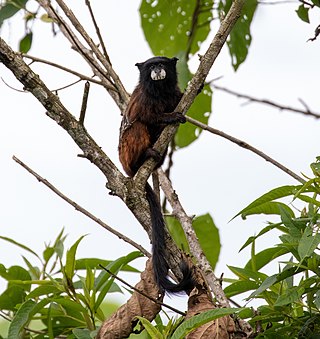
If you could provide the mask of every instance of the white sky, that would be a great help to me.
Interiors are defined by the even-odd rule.
[[[0,235],[10,237],[41,253],[45,242],[53,241],[63,226],[69,235],[67,242],[68,247],[83,234],[89,234],[79,246],[78,257],[94,257],[114,259],[134,249],[119,240],[66,204],[11,159],[14,154],[67,195],[110,225],[150,249],[148,238],[119,198],[109,196],[105,186],[105,178],[90,162],[76,156],[80,151],[69,136],[57,125],[45,115],[45,110],[32,95],[16,92],[0,81],[1,116],[0,133],[0,161],[1,165],[0,188]],[[239,266],[249,261],[250,249],[237,253],[247,238],[260,230],[270,218],[266,216],[252,217],[245,221],[238,219],[227,223],[235,214],[260,195],[280,185],[297,184],[295,180],[255,155],[221,138],[204,132],[198,141],[174,156],[173,184],[187,212],[198,215],[210,212],[220,230],[222,248],[216,274],[230,276],[226,265]],[[294,11],[298,5],[262,6],[256,14],[252,27],[253,40],[247,61],[234,73],[227,50],[223,49],[208,79],[224,76],[217,84],[240,92],[263,98],[268,98],[283,104],[299,107],[298,98],[303,99],[311,109],[319,112],[319,41],[305,43],[319,23],[313,17],[313,26],[299,20]],[[215,92],[213,98],[213,112],[209,124],[250,143],[296,172],[310,174],[309,165],[320,153],[319,121],[296,114],[278,111],[269,107],[254,104],[244,105],[242,101],[221,92]],[[134,63],[146,60],[151,54],[141,30],[138,10],[139,0],[102,2],[92,1],[113,66],[130,93],[139,79]],[[89,132],[118,166],[117,146],[120,116],[117,108],[103,88],[91,87],[85,124]],[[71,51],[68,44],[60,34],[53,38],[48,24],[35,23],[33,47],[29,54],[50,60],[90,75],[90,69],[75,52]],[[75,78],[65,73],[41,64],[34,64],[32,68],[52,90],[72,82]],[[58,93],[62,102],[77,117],[80,110],[83,87],[82,83]],[[33,259],[23,251],[0,240],[0,262],[6,265],[23,264],[21,254]],[[23,26],[18,17],[9,25],[5,25],[0,34],[13,48],[17,48],[17,41],[23,34]],[[80,20],[93,32],[83,2],[69,2]],[[16,88],[22,87],[4,66],[0,64],[0,75],[7,83]],[[256,246],[261,250],[278,242],[278,237],[274,234],[262,239]],[[195,56],[191,68],[196,69],[198,62]],[[138,266],[143,267],[141,259]]]

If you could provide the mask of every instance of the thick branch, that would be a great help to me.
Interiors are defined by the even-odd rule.
[[[110,186],[113,190],[118,192],[120,188],[123,188],[123,183],[126,179],[109,158],[96,143],[81,124],[76,119],[63,105],[60,101],[58,96],[54,95],[46,86],[42,81],[38,75],[34,73],[30,67],[25,63],[20,55],[16,53],[6,44],[4,40],[0,38],[0,60],[6,67],[10,69],[17,79],[24,85],[24,89],[34,95],[45,108],[47,110],[46,114],[68,132],[68,133],[83,152],[85,157],[95,164],[107,178]]]

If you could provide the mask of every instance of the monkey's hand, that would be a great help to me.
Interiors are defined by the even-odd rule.
[[[199,95],[202,91],[204,87],[205,83],[203,82],[199,88],[197,92],[197,95]]]
[[[170,113],[166,113],[162,114],[159,122],[163,124],[169,124],[184,123],[186,122],[186,118],[185,117],[182,113],[178,112],[174,112]]]

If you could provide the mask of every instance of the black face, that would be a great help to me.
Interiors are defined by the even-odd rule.
[[[140,83],[145,84],[149,86],[161,86],[165,84],[168,86],[176,86],[177,80],[176,64],[178,59],[177,58],[157,57],[153,57],[142,63],[138,63],[135,65],[139,68],[140,74]]]

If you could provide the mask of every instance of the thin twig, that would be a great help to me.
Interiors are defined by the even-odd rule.
[[[128,98],[128,94],[125,89],[120,79],[108,61],[100,51],[90,37],[70,8],[69,9],[63,0],[56,0],[58,4],[62,10],[68,18],[74,27],[83,38],[84,38],[91,50],[95,55],[99,61],[106,69],[108,75],[112,78],[113,84],[117,89],[123,101],[127,103]]]
[[[45,9],[50,17],[57,22],[59,26],[61,31],[69,41],[71,44],[73,49],[79,53],[90,66],[94,74],[100,78],[103,85],[108,91],[110,95],[114,100],[122,112],[125,108],[129,98],[128,94],[123,93],[119,93],[114,83],[108,74],[98,61],[93,55],[92,50],[87,48],[83,45],[67,23],[57,12],[51,5],[51,2],[47,0],[38,0],[39,4]],[[95,45],[95,49],[99,51],[96,46]]]
[[[264,153],[246,142],[242,140],[238,139],[219,130],[211,127],[192,118],[188,116],[186,116],[187,121],[203,129],[212,133],[213,134],[218,135],[236,144],[241,147],[246,149],[256,154],[280,169],[301,183],[305,183],[305,180],[301,177],[283,165]]]
[[[111,65],[111,62],[105,46],[100,30],[100,29],[96,21],[91,5],[90,0],[85,0],[85,4],[86,4],[89,10],[90,15],[93,23],[96,30],[97,35],[105,57],[110,65]]]
[[[306,109],[306,110],[295,108],[288,106],[286,106],[279,104],[267,99],[260,99],[244,94],[239,93],[235,91],[219,86],[215,85],[214,85],[213,86],[214,88],[221,91],[225,92],[236,97],[246,99],[250,101],[250,102],[254,102],[262,104],[265,104],[279,109],[280,110],[284,110],[302,114],[314,117],[315,118],[320,119],[320,114],[313,112],[312,112],[304,105]],[[301,102],[301,99],[298,100]]]
[[[102,85],[103,87],[103,83],[99,80],[97,80],[82,74],[71,69],[47,60],[36,57],[26,54],[22,54],[23,58],[27,58],[35,62],[38,62],[49,65],[53,67],[57,68],[74,75],[80,78],[80,79],[89,81],[99,85]],[[109,88],[114,90],[114,87],[109,86],[111,87]]]
[[[67,85],[54,89],[51,91],[57,94],[58,92],[73,86],[78,83],[82,81],[81,79],[77,79],[79,80],[74,81],[71,83],[70,83]]]
[[[124,280],[113,273],[102,265],[100,263],[99,266],[107,272],[114,278],[118,280],[134,291],[138,293],[152,301],[157,304],[167,308],[185,317],[186,313],[179,310],[154,298],[148,295],[147,294],[131,285]]]
[[[15,88],[7,83],[3,78],[2,76],[1,78],[2,82],[9,88],[15,91],[22,93],[28,93],[24,90],[20,90],[16,88]]]
[[[80,114],[79,121],[80,124],[84,125],[85,114],[86,112],[87,107],[88,95],[89,95],[90,83],[87,81],[85,84],[84,91],[81,108]]]
[[[61,192],[47,180],[43,178],[15,156],[13,156],[13,160],[19,164],[31,174],[40,182],[46,186],[61,198],[65,201],[71,205],[78,211],[82,213],[92,220],[94,221],[107,230],[115,235],[119,238],[131,245],[137,249],[147,257],[151,257],[151,254],[145,249],[143,247],[124,235],[111,227],[105,223],[75,202],[66,196]]]

